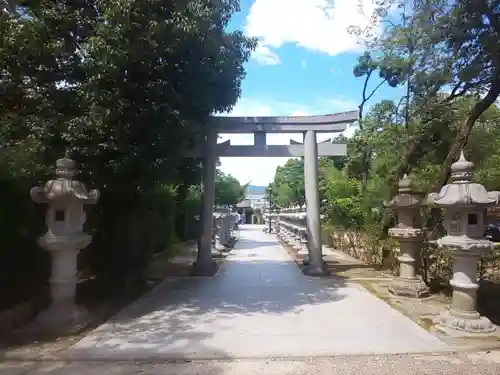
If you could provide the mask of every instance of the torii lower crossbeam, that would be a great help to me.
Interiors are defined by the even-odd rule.
[[[231,145],[229,140],[223,143],[217,144],[215,152],[218,157],[293,157],[303,157],[305,154],[305,146],[302,144],[278,145],[257,145]],[[346,144],[324,143],[318,143],[318,156],[342,156],[346,155]],[[201,156],[204,154],[200,151],[193,151],[192,153],[188,153],[189,156]]]

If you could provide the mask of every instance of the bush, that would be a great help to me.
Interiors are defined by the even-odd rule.
[[[166,250],[175,240],[174,227],[176,196],[176,188],[168,185],[162,185],[140,193],[129,201],[115,199],[112,194],[103,194],[98,210],[92,213],[92,225],[95,229],[93,242],[82,254],[82,267],[88,273],[94,274],[118,284],[124,282],[130,274],[135,274],[138,279],[154,254]]]

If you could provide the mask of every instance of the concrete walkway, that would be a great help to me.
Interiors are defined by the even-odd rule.
[[[242,358],[296,357],[343,355],[413,353],[446,350],[447,346],[415,323],[356,285],[333,284],[305,277],[272,235],[264,233],[256,226],[242,226],[237,247],[229,256],[216,277],[208,279],[187,279],[165,282],[143,298],[125,309],[109,322],[100,327],[67,351],[66,356],[91,359],[107,358],[116,360]]]

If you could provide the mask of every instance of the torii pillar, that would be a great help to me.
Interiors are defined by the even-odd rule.
[[[201,232],[198,241],[198,245],[197,258],[193,265],[191,274],[194,276],[212,276],[216,270],[217,266],[215,261],[212,257],[212,241],[213,219],[215,195],[215,185],[217,156],[216,151],[218,134],[216,127],[210,126],[206,134],[203,156],[202,200],[201,217]]]
[[[309,263],[307,267],[306,272],[311,275],[320,275],[324,274],[324,265],[322,253],[322,241],[321,234],[320,211],[319,187],[318,176],[318,148],[316,132],[313,130],[307,130],[304,135],[304,176],[306,207],[306,222],[308,246]]]

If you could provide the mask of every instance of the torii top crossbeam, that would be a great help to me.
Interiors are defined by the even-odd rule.
[[[257,132],[274,133],[301,133],[310,130],[321,133],[325,133],[341,132],[345,130],[348,124],[355,122],[358,118],[358,111],[349,111],[340,113],[310,116],[283,116],[245,117],[213,116],[213,120],[217,127],[219,133],[253,133]]]
[[[358,111],[351,111],[341,113],[313,116],[288,116],[276,117],[272,116],[260,117],[243,117],[213,116],[210,131],[215,134],[214,142],[215,156],[222,157],[299,157],[304,156],[305,148],[304,144],[291,141],[289,145],[266,145],[266,133],[304,133],[308,132],[319,133],[335,133],[345,131],[348,125],[358,120]],[[231,145],[230,140],[216,145],[216,134],[237,134],[254,133],[254,145]],[[319,156],[337,156],[346,154],[346,144],[332,143],[331,140],[322,142],[317,145],[315,153]],[[186,150],[186,156],[202,156],[210,142],[207,137],[203,144],[199,144],[192,150]]]

